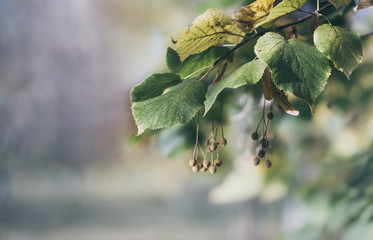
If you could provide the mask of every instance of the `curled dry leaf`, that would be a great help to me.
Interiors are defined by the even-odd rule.
[[[328,1],[334,5],[336,9],[340,8],[342,6],[351,2],[351,0],[330,0]]]
[[[247,6],[243,7],[233,15],[232,19],[238,23],[238,27],[242,29],[245,32],[249,33],[261,26],[266,28],[271,26],[277,19],[287,14],[297,10],[301,8],[308,0],[284,0],[274,7],[273,6],[274,0],[258,0],[253,3]]]
[[[232,19],[236,21],[239,28],[245,32],[249,33],[261,25],[262,22],[264,22],[272,9],[275,0],[257,0],[249,5],[241,8],[232,16]]]
[[[262,80],[262,87],[264,96],[266,100],[270,100],[274,99],[274,100],[279,106],[282,109],[287,113],[294,116],[298,116],[299,115],[299,111],[289,102],[287,97],[284,91],[277,88],[274,83],[269,68],[266,68],[263,75]]]
[[[354,11],[363,10],[361,9],[367,8],[373,6],[373,0],[359,0],[358,4],[357,5],[354,9]]]

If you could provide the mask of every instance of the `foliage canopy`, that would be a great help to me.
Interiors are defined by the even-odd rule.
[[[275,27],[276,20],[294,11],[301,10],[302,6],[306,4],[307,0],[284,0],[273,7],[274,0],[258,0],[249,5],[242,7],[230,17],[221,10],[209,9],[204,13],[196,18],[193,22],[174,43],[174,48],[169,48],[167,52],[167,63],[170,73],[154,74],[133,89],[131,93],[132,111],[140,134],[146,129],[159,129],[169,127],[179,123],[185,123],[192,119],[199,110],[204,108],[205,115],[211,108],[221,92],[225,89],[234,89],[244,85],[253,85],[262,79],[263,92],[268,91],[265,87],[264,79],[272,79],[277,95],[274,99],[282,109],[289,113],[297,115],[298,111],[287,101],[287,94],[293,95],[307,103],[312,109],[326,85],[332,69],[329,63],[329,59],[336,69],[340,70],[348,77],[362,61],[362,43],[359,34],[339,26],[333,26],[330,22],[320,26],[313,21],[311,29],[315,30],[311,39],[306,35],[301,39],[297,39],[297,33],[294,26],[312,17],[320,17],[322,12],[333,5],[328,4],[304,17],[284,26]],[[259,36],[254,48],[257,59],[250,61],[227,74],[225,70],[232,64],[234,52],[241,47]],[[350,2],[342,0],[330,0],[337,9]],[[291,26],[291,34],[285,37],[281,31]],[[226,43],[236,44],[234,48],[222,47]],[[212,80],[207,80],[215,69],[216,77]],[[263,76],[264,68],[268,68],[267,76]],[[258,27],[267,28],[258,32]]]

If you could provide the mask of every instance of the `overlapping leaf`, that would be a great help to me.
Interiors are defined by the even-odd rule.
[[[245,7],[241,7],[232,17],[233,20],[237,21],[237,24],[239,28],[248,33],[252,32],[255,29],[261,25],[266,19],[273,7],[274,1],[276,0],[258,0]]]
[[[297,10],[301,8],[307,1],[308,0],[284,0],[277,5],[276,5],[266,19],[261,25],[269,25],[276,21],[277,19],[287,14]]]
[[[261,78],[263,74],[266,64],[259,60],[254,60],[242,66],[221,81],[211,84],[207,90],[206,99],[204,103],[205,105],[205,114],[210,110],[220,92],[227,88],[235,89],[246,84],[254,84],[258,82]]]
[[[145,129],[159,129],[169,127],[179,123],[185,123],[190,120],[203,105],[203,102],[205,98],[206,88],[205,84],[202,81],[191,80],[185,81],[168,89],[167,92],[159,96],[144,101],[132,103],[132,111],[138,130],[138,135],[142,134]]]
[[[199,76],[203,71],[197,73],[190,76],[193,73],[207,66],[211,66],[216,60],[223,56],[231,50],[229,48],[218,46],[220,47],[212,47],[200,53],[191,55],[186,59],[182,63],[176,51],[171,48],[168,48],[167,53],[167,64],[170,71],[177,74],[181,76],[181,78],[185,78],[186,76],[195,77]]]
[[[231,18],[222,11],[215,9],[209,9],[204,13],[196,18],[193,22],[192,25],[185,30],[180,38],[176,43],[176,50],[180,57],[180,60],[183,61],[189,56],[193,54],[202,52],[212,46],[220,45],[227,41],[236,44],[240,43],[242,41],[244,34],[237,26],[235,22],[231,20]]]
[[[351,2],[351,0],[327,0],[334,5],[336,9],[340,8],[342,6]]]
[[[349,78],[354,69],[362,62],[362,44],[360,36],[356,33],[344,28],[336,26],[332,26],[328,24],[324,24],[316,29],[314,33],[314,40],[315,46],[331,60],[336,68],[343,72]]]
[[[182,80],[181,80],[180,76],[172,73],[164,73],[160,74],[154,74],[149,77],[143,81],[143,82],[136,86],[131,90],[131,101],[134,102],[144,101],[157,96],[161,95],[166,88],[170,87],[179,83],[181,83]]]
[[[247,6],[243,7],[233,15],[233,19],[237,21],[240,28],[244,31],[249,33],[261,26],[268,27],[274,23],[277,19],[287,14],[297,10],[301,8],[305,4],[307,0],[284,0],[272,9],[274,0],[258,0],[253,3]]]
[[[269,68],[266,68],[263,75],[262,80],[262,86],[263,94],[266,100],[270,100],[274,99],[274,100],[278,105],[281,108],[287,113],[291,115],[295,116],[299,115],[299,111],[289,102],[287,97],[284,91],[277,88],[274,83]]]
[[[373,6],[373,0],[359,0],[357,6],[353,9],[356,11],[360,10]]]
[[[298,39],[285,40],[281,35],[273,32],[270,32],[259,38],[254,48],[255,52],[259,59],[267,63],[272,73],[273,80],[279,89],[291,93],[307,102],[311,106],[315,103],[317,98],[323,90],[326,84],[331,71],[328,59],[320,52],[317,49],[306,42]]]

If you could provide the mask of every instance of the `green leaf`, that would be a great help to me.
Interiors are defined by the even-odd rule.
[[[204,13],[196,18],[193,22],[192,25],[185,30],[180,38],[176,43],[176,50],[179,56],[181,61],[183,61],[189,56],[193,54],[202,52],[212,46],[220,45],[227,41],[236,44],[240,43],[243,39],[244,33],[237,27],[236,23],[232,21],[230,17],[220,10],[214,9],[209,9]]]
[[[331,60],[336,68],[344,73],[349,78],[354,69],[362,62],[362,43],[359,34],[344,28],[336,26],[332,26],[328,24],[324,24],[316,29],[314,33],[314,41],[316,48],[327,56],[327,58]]]
[[[259,60],[254,60],[248,63],[247,63],[236,70],[227,77],[220,81],[212,84],[207,89],[206,99],[204,103],[205,107],[205,115],[210,109],[214,103],[217,97],[225,88],[229,88],[234,89],[244,85],[249,84],[253,85],[258,82],[261,78],[266,67],[265,63]]]
[[[320,52],[317,49],[306,42],[298,39],[285,40],[281,35],[273,32],[270,32],[259,38],[254,48],[254,50],[259,59],[267,63],[272,73],[273,80],[279,89],[291,93],[307,102],[311,107],[316,101],[318,97],[323,90],[326,84],[331,71],[328,59]]]
[[[342,6],[351,2],[351,0],[330,0],[328,1],[334,5],[336,9],[340,8]]]
[[[167,92],[162,95],[140,102],[135,102],[132,106],[132,111],[138,130],[138,135],[142,134],[145,129],[159,129],[169,127],[179,123],[185,123],[191,119],[203,105],[203,102],[205,98],[206,88],[204,82],[195,80],[188,80],[190,81],[185,81],[167,90]]]
[[[136,86],[131,90],[131,101],[133,102],[137,102],[144,101],[157,96],[161,95],[165,89],[181,82],[181,80],[180,76],[172,73],[164,73],[160,74],[154,74],[149,77],[143,81],[143,82]]]
[[[264,27],[268,27],[279,18],[287,14],[297,10],[301,8],[307,1],[308,0],[284,0],[275,6],[267,17],[265,21],[264,21],[259,25],[264,25]]]
[[[167,51],[167,64],[170,71],[181,76],[181,78],[184,78],[195,72],[195,73],[189,77],[197,77],[201,75],[203,71],[197,72],[195,71],[202,69],[204,67],[210,66],[218,59],[228,53],[231,49],[224,47],[212,47],[200,53],[191,55],[186,59],[182,63],[176,51],[169,47]],[[232,60],[232,56],[231,54],[229,60]]]

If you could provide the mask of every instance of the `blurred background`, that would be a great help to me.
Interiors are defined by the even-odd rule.
[[[145,137],[134,137],[136,127],[131,116],[129,94],[131,88],[153,73],[166,71],[165,57],[171,36],[176,38],[197,15],[212,7],[223,9],[229,14],[251,1],[160,0],[156,1],[100,0],[75,0],[53,1],[31,0],[0,0],[0,240],[25,240],[174,239],[372,239],[373,229],[373,37],[364,40],[364,61],[349,80],[338,71],[334,71],[325,92],[320,99],[313,117],[304,103],[295,100],[294,104],[301,110],[301,117],[292,117],[277,111],[272,125],[271,156],[273,166],[269,171],[262,165],[254,168],[251,161],[255,154],[255,144],[248,138],[259,120],[258,99],[252,90],[244,88],[226,94],[230,106],[226,108],[225,127],[228,145],[222,155],[224,164],[216,174],[193,174],[188,166],[193,144],[189,129],[194,127],[193,123],[159,132],[147,132]],[[362,35],[373,31],[373,7],[355,13],[350,10],[353,4],[330,16],[333,23],[350,27]],[[288,17],[293,19],[305,14],[297,13]],[[299,26],[300,34],[307,24]],[[315,9],[311,4],[304,8]]]

